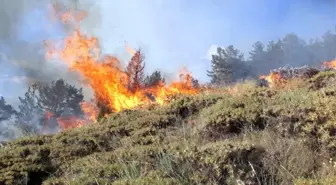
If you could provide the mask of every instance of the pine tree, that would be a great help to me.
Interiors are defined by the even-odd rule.
[[[165,83],[165,80],[161,74],[161,72],[159,71],[154,71],[150,76],[146,76],[146,77],[144,81],[145,87],[152,87],[157,85],[162,82],[163,83]]]
[[[144,70],[145,66],[144,59],[145,59],[144,55],[141,50],[142,49],[138,49],[131,59],[126,69],[126,73],[127,73],[129,79],[128,82],[128,88],[132,91],[134,92],[138,90],[142,87],[144,79]]]
[[[332,31],[327,31],[322,37],[323,41],[324,59],[328,61],[333,60],[336,58],[336,34],[331,32]]]
[[[211,79],[211,83],[220,84],[229,84],[236,80],[241,78],[245,78],[248,74],[248,68],[245,62],[244,61],[244,57],[242,53],[237,49],[236,49],[231,45],[224,49],[219,47],[217,50],[217,55],[213,55],[211,61],[212,65],[212,69],[211,71],[207,71],[208,75]]]
[[[16,110],[11,106],[12,105],[7,104],[6,100],[1,95],[0,100],[0,121],[2,121],[10,119],[12,116],[17,114]]]
[[[288,34],[281,40],[282,44],[282,49],[284,53],[283,65],[288,66],[297,66],[295,67],[306,65],[309,61],[309,57],[307,43],[302,39],[295,34]]]
[[[264,60],[265,55],[265,51],[264,48],[265,48],[264,44],[259,41],[255,42],[252,46],[253,47],[252,51],[249,52],[250,56],[250,59],[253,61],[260,61]]]
[[[0,97],[0,141],[11,139],[13,139],[16,137],[14,125],[11,120],[17,113],[16,111],[11,105],[7,104],[7,103],[4,97]]]
[[[282,67],[284,64],[284,56],[283,45],[281,40],[276,41],[278,42],[272,41],[270,41],[267,46],[266,53],[266,60],[265,64],[267,67],[268,71],[269,71],[276,68]]]
[[[38,133],[40,130],[40,128],[43,124],[44,112],[38,100],[37,85],[35,84],[28,88],[28,90],[25,94],[24,98],[20,97],[19,98],[20,103],[18,107],[19,108],[18,113],[16,117],[16,123],[18,127],[27,132],[32,133]]]
[[[84,97],[82,93],[82,89],[78,89],[74,86],[65,83],[63,79],[61,79],[52,82],[50,85],[39,86],[38,91],[39,97],[38,101],[43,109],[52,113],[57,117],[69,115],[74,115],[78,116],[82,115],[82,112],[80,104],[83,100]]]
[[[268,73],[269,71],[269,69],[264,69],[266,68],[262,65],[266,62],[266,53],[264,49],[264,44],[263,44],[259,41],[258,41],[252,45],[253,49],[249,52],[250,58],[249,56],[250,61],[249,61],[253,68],[254,74],[256,75],[260,75],[266,73],[264,72]]]
[[[17,118],[17,123],[20,127],[30,131],[40,131],[41,127],[45,127],[46,125],[49,127],[56,127],[57,125],[55,119],[62,117],[70,116],[82,116],[83,114],[80,104],[83,100],[84,97],[82,93],[82,89],[78,89],[66,83],[65,83],[63,79],[58,79],[60,80],[54,81],[50,84],[45,85],[35,84],[29,88],[25,94],[24,98],[19,97],[20,102],[18,115]],[[46,120],[46,114],[51,114],[52,116]]]
[[[207,71],[208,74],[207,74],[211,79],[211,83],[215,83],[220,84],[223,79],[224,74],[226,74],[226,79],[224,80],[228,81],[229,80],[227,76],[230,75],[231,71],[231,70],[227,68],[229,67],[226,63],[222,62],[224,61],[223,51],[224,52],[222,48],[218,47],[217,50],[217,55],[212,55],[212,61],[211,59],[212,66],[211,64],[212,70],[213,71]]]

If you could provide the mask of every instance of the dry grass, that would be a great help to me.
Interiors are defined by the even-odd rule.
[[[49,136],[27,137],[11,142],[5,147],[0,149],[0,184],[37,184],[52,185],[137,184],[188,185],[204,184],[208,185],[221,184],[233,185],[238,183],[264,185],[315,184],[331,184],[335,182],[335,162],[328,159],[336,157],[335,137],[336,105],[335,86],[325,86],[336,77],[334,73],[327,72],[303,81],[292,81],[280,89],[255,87],[254,82],[243,82],[230,87],[232,93],[224,93],[227,89],[217,93],[201,94],[197,96],[186,96],[178,97],[167,106],[153,106],[113,114],[95,124]]]

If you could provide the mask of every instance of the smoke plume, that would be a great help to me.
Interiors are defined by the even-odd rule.
[[[58,21],[52,19],[50,5],[56,3],[68,10],[74,10],[78,9],[86,11],[90,14],[82,23],[82,26],[88,34],[92,33],[99,22],[99,11],[95,8],[94,4],[89,1],[80,1],[76,0],[60,1],[52,0],[48,2],[35,0],[21,0],[11,1],[1,0],[0,15],[0,66],[1,82],[0,91],[1,95],[5,97],[7,101],[15,105],[17,101],[18,96],[22,96],[29,86],[35,83],[45,83],[62,78],[69,83],[80,87],[80,79],[79,75],[73,72],[69,72],[66,66],[60,64],[60,62],[46,61],[45,56],[45,50],[44,41],[50,39],[61,39],[69,30],[69,26],[62,24]],[[85,97],[91,98],[92,94],[89,88],[84,88]]]

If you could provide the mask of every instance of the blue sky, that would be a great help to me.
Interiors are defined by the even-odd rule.
[[[147,58],[146,69],[148,73],[156,69],[172,74],[184,65],[188,67],[196,77],[203,81],[207,80],[206,71],[210,65],[210,61],[206,59],[208,54],[213,52],[214,46],[226,46],[232,44],[247,54],[254,42],[258,40],[266,42],[273,39],[278,39],[287,33],[294,32],[305,38],[321,36],[328,28],[333,30],[336,25],[336,0],[330,0],[230,0],[110,0],[96,0],[96,6],[90,6],[89,15],[89,20],[86,25],[87,31],[99,37],[104,52],[113,54],[125,58],[125,41],[135,48],[140,47],[144,49]],[[42,7],[37,7],[22,18],[22,25],[18,32],[21,39],[31,42],[40,42],[44,39],[52,37],[60,37],[64,34],[57,26],[46,30],[48,21],[43,18],[46,12]]]
[[[205,70],[209,68],[209,61],[205,59],[209,48],[213,45],[226,46],[232,44],[246,53],[257,40],[266,41],[279,38],[290,32],[294,32],[305,38],[320,36],[328,29],[333,29],[336,25],[336,1],[282,0],[178,0],[149,0],[139,1],[135,0],[115,1],[97,1],[101,8],[102,21],[97,32],[102,39],[103,47],[110,52],[118,51],[118,47],[122,47],[123,39],[129,42],[134,46],[140,46],[144,47],[147,55],[149,71],[159,69],[169,72],[175,72],[183,63],[202,81],[207,80]]]
[[[103,52],[115,55],[126,61],[130,57],[125,49],[125,42],[134,47],[142,47],[146,55],[146,73],[157,69],[162,71],[170,77],[175,77],[176,72],[184,65],[202,82],[208,81],[206,70],[210,68],[210,54],[214,52],[217,46],[227,46],[231,44],[246,53],[250,50],[253,43],[259,40],[265,42],[279,38],[288,33],[293,32],[306,39],[320,36],[328,29],[334,30],[336,23],[336,0],[205,0],[96,0],[94,5],[88,5],[84,4],[86,0],[81,0],[81,5],[89,11],[89,16],[84,24],[85,31],[99,37]],[[0,95],[5,96],[10,103],[16,104],[18,96],[23,96],[28,84],[23,75],[27,73],[22,68],[28,68],[32,69],[30,74],[36,75],[44,79],[57,78],[63,78],[70,82],[73,77],[67,70],[56,65],[44,64],[38,61],[44,52],[34,49],[38,43],[42,45],[44,39],[57,38],[62,38],[65,34],[59,25],[52,24],[46,19],[47,9],[42,3],[38,7],[25,11],[19,23],[15,39],[8,42],[1,42],[0,49],[7,54],[14,54],[14,62],[20,65],[21,69],[12,65],[0,61],[0,70],[1,76]],[[84,88],[85,96],[90,99],[90,91]],[[20,0],[24,3],[28,1]]]

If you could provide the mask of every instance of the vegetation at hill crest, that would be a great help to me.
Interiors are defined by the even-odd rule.
[[[153,105],[146,107],[114,113],[95,124],[69,130],[57,134],[22,138],[10,142],[4,147],[0,148],[0,184],[42,184],[46,185],[81,184],[222,184],[335,184],[336,169],[333,161],[336,156],[336,116],[336,99],[335,95],[336,75],[335,71],[326,71],[317,74],[310,78],[300,78],[289,80],[279,86],[271,88],[255,86],[255,82],[243,82],[216,92],[204,92],[196,96],[178,96],[169,104],[165,106]]]

